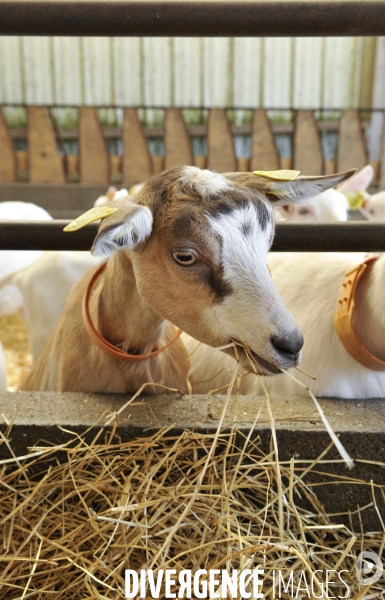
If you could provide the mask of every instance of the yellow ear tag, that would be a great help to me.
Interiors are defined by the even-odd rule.
[[[363,206],[365,198],[365,191],[360,191],[358,192],[347,192],[346,195],[349,205],[350,209],[354,211]]]
[[[267,178],[282,181],[288,181],[295,180],[300,173],[300,171],[290,170],[278,170],[274,171],[253,171],[253,174]]]
[[[118,211],[118,208],[109,207],[95,207],[91,209],[77,218],[66,226],[62,231],[68,232],[72,232],[76,231],[97,220],[105,218],[113,214]]]

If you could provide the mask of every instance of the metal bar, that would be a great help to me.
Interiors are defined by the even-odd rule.
[[[70,129],[58,128],[56,134],[62,140],[78,140],[78,129]],[[271,127],[274,133],[291,133],[294,129],[294,122],[284,123],[276,123],[272,122]],[[186,125],[189,136],[204,137],[207,133],[207,125]],[[156,126],[148,127],[144,126],[143,131],[144,135],[149,138],[158,137],[164,137],[164,127],[160,126]],[[103,127],[103,134],[105,139],[114,139],[122,137],[122,127]],[[332,131],[337,132],[339,125],[338,121],[317,121],[317,126],[320,131]],[[229,125],[233,135],[246,135],[251,134],[252,129],[252,125]],[[20,128],[18,129],[11,129],[10,132],[12,139],[23,140],[27,140],[27,128]],[[361,126],[366,129],[368,124],[364,122]]]
[[[316,108],[313,106],[304,106],[300,109],[320,113],[341,112],[346,109],[340,106],[323,106]],[[79,109],[83,104],[66,103],[64,104],[58,103],[50,104],[39,104],[39,106],[43,106],[49,109]],[[165,110],[171,107],[171,105],[157,104],[136,104],[134,108],[142,110],[152,109],[157,110]],[[283,105],[279,107],[264,106],[263,109],[269,112],[296,112],[298,109],[292,106]],[[178,105],[178,108],[182,110],[207,111],[213,107],[209,105]],[[120,104],[108,103],[101,104],[93,103],[92,107],[96,109],[121,109],[128,106]],[[28,109],[29,104],[21,102],[1,102],[0,106],[4,108],[19,108]],[[361,113],[383,112],[385,109],[380,107],[360,106],[354,109]],[[246,111],[254,111],[256,106],[234,106],[230,104],[222,108],[229,111],[239,110]],[[2,0],[0,0],[0,11],[1,9]]]
[[[0,35],[119,36],[328,36],[350,36],[383,35],[385,31],[385,5],[383,0],[342,0],[338,2],[334,0],[143,0],[2,0],[0,4]]]
[[[273,251],[320,252],[385,252],[385,223],[361,221],[357,222],[322,223],[306,224],[293,223],[277,224],[275,237],[272,249]]]
[[[385,224],[368,222],[345,222],[343,223],[333,223],[301,224],[293,223],[277,224],[275,238],[272,251],[286,251],[307,252],[311,251],[332,252],[338,251],[345,252],[380,252],[385,251]],[[69,223],[68,219],[67,220],[24,222],[18,221],[0,221],[0,250],[90,250],[97,231],[97,224],[92,224],[74,233],[64,233],[63,228]]]
[[[70,221],[66,220],[53,220],[51,221],[0,221],[0,250],[89,250],[97,233],[98,226],[95,222],[78,231],[72,233],[64,232],[63,229]]]

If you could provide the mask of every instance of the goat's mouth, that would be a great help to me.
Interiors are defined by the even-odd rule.
[[[268,361],[237,340],[228,340],[232,345],[223,351],[225,352],[234,358],[239,361],[241,367],[250,372],[254,372],[260,375],[264,375],[268,376],[282,373],[282,369]]]

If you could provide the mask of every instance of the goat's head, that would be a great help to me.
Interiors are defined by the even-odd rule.
[[[193,167],[172,168],[149,179],[135,199],[119,198],[112,203],[120,210],[102,221],[92,250],[94,254],[108,256],[115,251],[123,249],[130,254],[139,293],[156,312],[199,340],[214,347],[225,346],[231,341],[240,342],[237,350],[242,366],[249,368],[247,354],[241,345],[246,346],[264,374],[277,373],[279,369],[292,367],[299,362],[303,340],[295,321],[289,313],[275,288],[266,264],[267,255],[274,236],[274,205],[300,201],[318,194],[349,177],[351,172],[325,177],[304,177],[291,181],[279,181],[247,173],[231,173],[223,175]],[[234,356],[234,348],[225,350]]]
[[[370,220],[376,220],[385,221],[385,192],[382,191],[370,196],[368,195],[364,201],[363,206],[364,211]]]
[[[338,221],[346,221],[349,208],[348,200],[344,194],[334,189],[330,189],[317,196],[309,200],[302,204],[290,204],[282,207],[282,215],[285,219],[298,222],[303,221],[325,221],[329,222]]]

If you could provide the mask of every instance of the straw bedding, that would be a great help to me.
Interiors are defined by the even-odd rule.
[[[216,436],[190,432],[174,435],[171,429],[164,429],[147,438],[121,443],[114,435],[101,428],[93,441],[72,433],[70,444],[56,447],[35,446],[29,456],[0,462],[0,598],[114,599],[124,598],[124,570],[145,568],[204,569],[264,568],[264,598],[273,598],[272,571],[280,569],[284,576],[294,570],[294,595],[302,570],[309,581],[316,570],[345,569],[344,578],[350,589],[350,598],[381,598],[385,592],[384,578],[369,587],[358,584],[354,568],[357,554],[366,548],[381,555],[385,544],[385,533],[358,533],[331,520],[317,499],[314,488],[305,483],[305,474],[317,468],[317,462],[305,464],[294,460],[279,465],[279,480],[274,451],[264,456],[257,441],[233,429],[217,432]],[[329,596],[346,596],[346,587],[341,584],[329,587]],[[306,498],[311,508],[306,510],[297,505],[299,497]],[[314,596],[326,598],[315,582]],[[10,436],[10,425],[2,440],[4,444]],[[159,598],[166,598],[163,586]],[[309,597],[304,590],[297,597]],[[325,580],[318,572],[318,582]]]
[[[9,391],[15,391],[22,380],[30,370],[32,363],[32,357],[28,343],[28,333],[26,325],[19,313],[0,317],[0,340],[3,346],[5,359],[7,370],[7,383]]]

